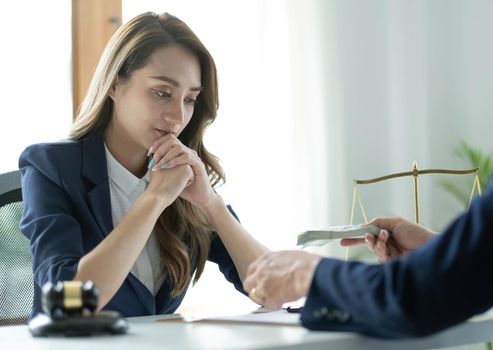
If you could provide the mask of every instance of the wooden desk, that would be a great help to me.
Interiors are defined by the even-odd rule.
[[[133,318],[129,318],[130,328],[128,335],[114,336],[102,336],[86,338],[32,338],[26,326],[0,327],[0,344],[2,349],[19,349],[82,350],[113,349],[117,350],[132,349],[160,350],[181,349],[297,349],[311,350],[320,349],[376,349],[380,350],[391,349],[408,350],[447,347],[484,342],[493,340],[493,314],[489,313],[430,337],[410,340],[389,341],[365,337],[354,333],[316,332],[294,326],[282,326],[209,323],[155,322],[168,316],[154,316]]]

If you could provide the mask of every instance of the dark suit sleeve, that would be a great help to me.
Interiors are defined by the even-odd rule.
[[[214,233],[210,248],[208,260],[217,264],[220,270],[225,277],[228,281],[234,284],[235,288],[243,294],[247,295],[243,288],[242,283],[232,259],[224,245],[218,235]],[[232,206],[227,205],[229,210],[235,218],[239,221],[238,217],[231,207]]]
[[[331,259],[323,259],[316,270],[301,318],[303,325],[311,329],[360,332],[369,335],[381,337],[394,338],[428,335],[466,320],[476,314],[484,312],[493,306],[493,191],[491,187],[483,197],[475,200],[468,211],[459,217],[441,234],[403,259],[392,260],[382,265],[372,265],[355,262],[347,262]]]
[[[79,225],[72,212],[72,205],[63,187],[57,163],[51,154],[48,146],[40,145],[28,147],[21,155],[19,165],[22,177],[22,188],[24,207],[19,229],[30,241],[31,252],[33,257],[33,266],[34,278],[37,285],[41,286],[48,281],[71,280],[76,273],[79,260],[83,254],[81,231]]]

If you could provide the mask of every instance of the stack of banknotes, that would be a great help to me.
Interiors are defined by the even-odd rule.
[[[380,228],[372,225],[369,225],[362,227],[359,225],[345,225],[343,226],[334,226],[323,229],[306,231],[298,235],[297,244],[302,246],[317,245],[323,245],[335,239],[352,238],[363,237],[367,233],[378,235]]]

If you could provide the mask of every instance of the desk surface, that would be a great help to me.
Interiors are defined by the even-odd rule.
[[[489,313],[430,337],[419,339],[395,341],[389,341],[370,338],[351,333],[327,332],[315,332],[296,326],[250,325],[240,324],[164,322],[155,322],[168,316],[154,316],[133,318],[129,318],[130,328],[127,335],[80,338],[32,338],[26,326],[0,327],[0,343],[2,349],[30,349],[71,350],[86,349],[95,350],[104,348],[117,350],[132,349],[226,349],[230,350],[241,349],[329,349],[395,349],[397,345],[399,350],[447,347],[484,342],[493,340],[493,315]]]

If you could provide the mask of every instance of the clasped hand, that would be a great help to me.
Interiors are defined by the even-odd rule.
[[[216,195],[210,183],[208,175],[204,164],[195,151],[182,144],[178,138],[173,134],[167,134],[154,142],[151,147],[149,152],[153,157],[148,166],[151,170],[151,180],[149,189],[167,197],[168,205],[172,203],[178,196],[186,200],[199,207],[205,207]]]

